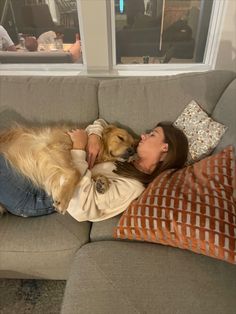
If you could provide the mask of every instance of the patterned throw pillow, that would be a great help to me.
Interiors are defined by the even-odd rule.
[[[193,99],[187,106],[181,114],[174,123],[174,125],[181,129],[184,132],[188,139],[189,145],[189,151],[190,155],[188,159],[191,161],[195,161],[200,159],[210,154],[217,145],[225,132],[227,127],[222,124],[215,121],[211,118],[208,115]]]
[[[206,158],[192,165],[174,172],[170,170],[165,171],[154,180],[137,200],[133,201],[126,211],[122,215],[114,233],[114,238],[145,241],[163,244],[190,250],[194,252],[202,254],[236,264],[236,203],[233,195],[235,186],[235,160],[233,147],[231,145],[219,153]]]

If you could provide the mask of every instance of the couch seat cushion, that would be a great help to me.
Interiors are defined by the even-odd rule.
[[[123,313],[127,314],[142,313],[155,314],[159,313],[204,314],[219,314],[224,313],[235,314],[236,302],[235,294],[236,288],[236,267],[230,264],[186,251],[165,246],[143,243],[112,241],[102,241],[88,244],[79,250],[74,261],[66,288],[62,310],[61,314],[111,314],[118,314]]]
[[[117,226],[122,215],[123,214],[121,214],[112,218],[102,221],[93,223],[91,229],[90,238],[91,242],[95,241],[114,240],[114,233],[115,229]]]
[[[64,216],[56,213],[47,216],[32,218],[22,218],[7,214],[0,219],[0,276],[8,278],[35,278],[58,279],[67,279],[67,275],[70,267],[71,262],[74,257],[75,252],[84,244],[89,241],[90,222],[80,223],[76,221],[68,214]]]

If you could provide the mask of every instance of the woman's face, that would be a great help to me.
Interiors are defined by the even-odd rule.
[[[164,153],[168,151],[168,145],[169,144],[165,143],[165,138],[164,133],[162,127],[157,127],[150,132],[150,133],[141,135],[141,139],[137,147],[137,153],[140,158],[151,158],[158,163],[160,161],[163,154]]]

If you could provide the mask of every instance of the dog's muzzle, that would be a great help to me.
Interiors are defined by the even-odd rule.
[[[129,157],[133,156],[136,152],[134,148],[133,147],[129,147],[121,157],[122,159],[127,160],[129,159]]]

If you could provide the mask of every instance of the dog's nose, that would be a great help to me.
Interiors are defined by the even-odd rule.
[[[129,147],[127,150],[127,151],[130,157],[131,156],[135,154],[135,149],[133,147]]]

